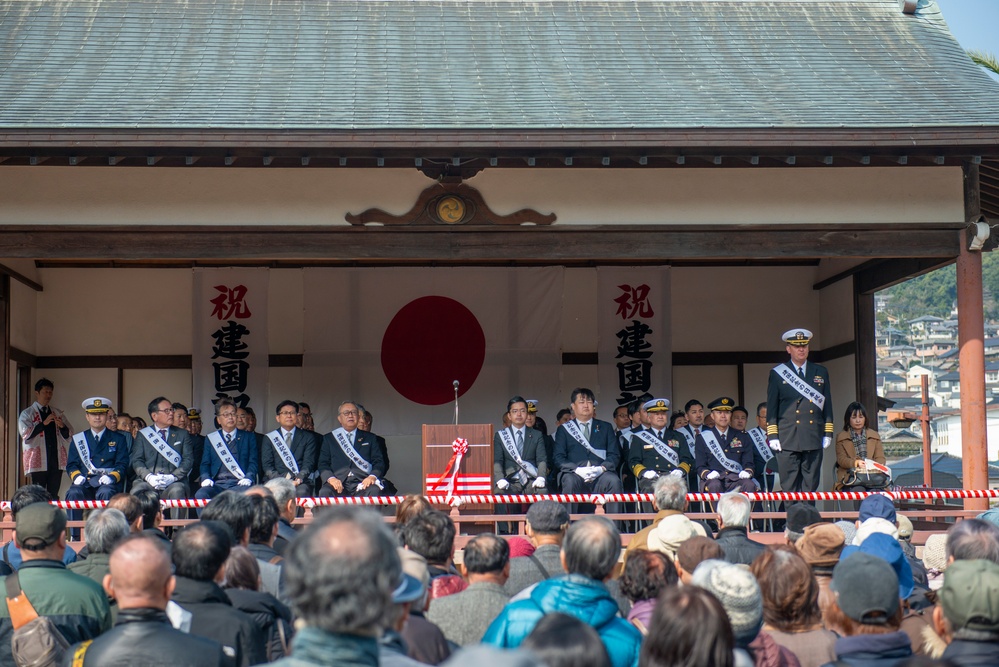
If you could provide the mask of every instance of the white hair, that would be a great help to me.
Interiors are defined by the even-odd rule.
[[[748,497],[741,493],[737,492],[732,492],[722,495],[717,504],[717,511],[724,527],[733,527],[744,528],[748,526],[751,510],[751,502]]]

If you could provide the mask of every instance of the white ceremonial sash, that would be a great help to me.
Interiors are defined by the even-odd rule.
[[[643,430],[633,435],[636,437],[653,446],[656,452],[659,454],[675,467],[679,467],[680,461],[678,453],[658,438],[650,430]]]
[[[157,451],[175,467],[180,466],[181,462],[181,455],[175,450],[165,441],[161,438],[153,426],[149,426],[139,431],[153,446]]]
[[[710,430],[705,429],[701,431],[701,435],[709,450],[719,463],[729,471],[735,473],[739,473],[743,472],[742,466],[738,463],[728,458],[725,454],[718,440]]]
[[[350,460],[359,468],[367,474],[371,474],[372,469],[372,465],[362,457],[353,446],[347,436],[347,432],[342,427],[333,431],[332,434],[337,441],[340,447]]]
[[[688,430],[689,427],[685,427],[679,430],[683,434],[687,441],[689,450],[691,453],[691,455],[696,455],[696,436],[693,432],[692,429]]]
[[[767,443],[765,436],[759,427],[755,427],[748,432],[758,452],[765,462],[771,460],[775,455]]]
[[[219,431],[216,431],[209,434],[207,438],[221,461],[225,466],[237,479],[241,480],[247,477],[224,441]]]
[[[84,466],[87,470],[89,475],[95,475],[97,471],[92,463],[88,445],[87,445],[85,437],[85,432],[81,432],[73,435],[72,440]]]
[[[825,399],[824,395],[809,384],[803,379],[786,364],[781,364],[773,368],[777,373],[781,377],[804,397],[816,405],[821,409],[824,409]]]
[[[274,448],[287,468],[296,475],[299,473],[299,467],[290,449],[284,441],[280,428],[267,434]]]
[[[521,455],[518,451],[511,432],[509,428],[497,432],[500,436],[501,441],[506,451],[514,460],[529,476],[534,477],[538,476],[537,468],[532,464],[523,460]]]
[[[606,450],[598,450],[592,447],[588,441],[583,436],[576,421],[571,420],[564,423],[562,427],[566,429],[569,434],[587,450],[602,460],[606,460],[607,455]]]

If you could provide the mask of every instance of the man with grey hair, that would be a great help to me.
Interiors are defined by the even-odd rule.
[[[473,537],[465,547],[461,570],[469,585],[464,591],[433,599],[426,615],[427,619],[442,629],[446,638],[460,646],[465,646],[479,643],[488,627],[509,601],[510,597],[503,587],[510,573],[510,550],[507,541],[490,532]]]
[[[102,585],[105,576],[110,572],[110,555],[115,545],[130,533],[130,527],[124,513],[119,510],[110,508],[92,510],[85,523],[84,536],[89,554],[85,560],[74,562],[68,568],[77,574],[87,577]],[[117,609],[110,599],[113,620],[116,616]]]
[[[280,516],[278,526],[278,532],[273,545],[274,550],[283,556],[285,551],[290,543],[298,534],[292,524],[296,516],[297,509],[295,485],[288,479],[282,477],[269,480],[264,486],[271,491],[279,509]]]
[[[999,564],[999,528],[990,522],[979,519],[967,519],[957,523],[948,530],[945,550],[948,564],[963,560],[987,560]]]
[[[285,563],[288,591],[298,618],[299,628],[292,642],[292,656],[271,664],[281,667],[304,667],[333,664],[355,666],[379,664],[378,638],[393,601],[393,592],[404,579],[394,539],[380,515],[370,509],[355,507],[334,507],[321,514],[288,549]]]
[[[543,500],[532,504],[526,513],[525,528],[527,536],[536,549],[531,556],[510,559],[510,573],[504,587],[507,593],[512,597],[543,580],[564,574],[564,569],[561,562],[561,550],[563,541],[570,522],[568,510],[564,505],[550,500]]]
[[[648,538],[650,533],[667,517],[678,514],[683,514],[687,508],[687,502],[686,498],[687,488],[686,479],[668,475],[658,477],[653,486],[653,492],[654,496],[653,505],[657,512],[651,524],[636,533],[631,539],[626,548],[624,556],[626,561],[629,556],[637,550],[648,549]]]
[[[562,561],[568,575],[540,582],[533,590],[528,598],[511,602],[490,626],[481,642],[504,648],[517,648],[546,614],[559,612],[572,616],[594,628],[603,641],[614,667],[629,667],[638,663],[642,635],[635,627],[619,616],[617,604],[605,584],[611,577],[620,555],[620,534],[612,522],[601,516],[589,516],[574,523],[568,529],[562,551]]]
[[[765,549],[764,545],[748,538],[748,528],[751,510],[751,502],[747,496],[737,492],[723,494],[717,504],[719,531],[716,537],[716,541],[722,548],[725,554],[725,560],[731,563],[750,565]]]

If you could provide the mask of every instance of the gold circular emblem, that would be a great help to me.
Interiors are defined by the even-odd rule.
[[[437,215],[441,222],[448,224],[455,224],[460,222],[465,215],[466,209],[464,201],[458,197],[454,196],[445,196],[438,201],[436,209]]]

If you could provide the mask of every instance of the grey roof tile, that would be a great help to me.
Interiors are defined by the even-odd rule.
[[[464,129],[745,128],[999,126],[999,86],[970,61],[949,32],[933,1],[924,0],[917,16],[902,15],[897,0],[740,0],[563,0],[559,1],[413,0],[185,0],[0,0],[0,128],[143,128]]]

